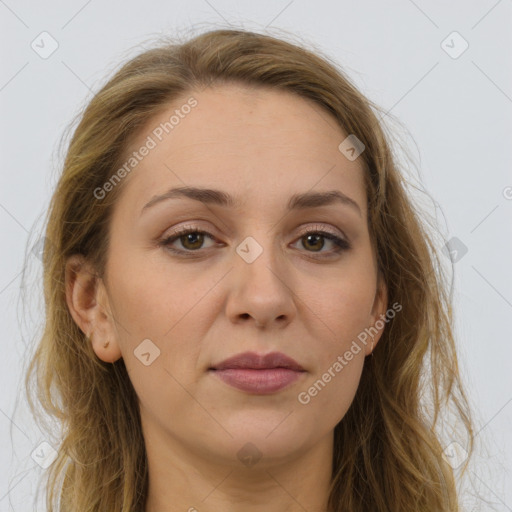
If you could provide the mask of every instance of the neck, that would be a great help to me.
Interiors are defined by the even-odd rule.
[[[152,435],[152,442],[146,442],[149,474],[149,491],[144,512],[244,512],[254,512],[264,510],[268,512],[327,512],[328,491],[331,479],[332,466],[333,432],[309,449],[278,459],[263,456],[258,460],[256,447],[246,444],[245,452],[248,456],[243,463],[236,457],[221,460],[198,453],[167,437],[161,440]]]

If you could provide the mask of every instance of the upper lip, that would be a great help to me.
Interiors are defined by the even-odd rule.
[[[293,359],[285,354],[280,352],[274,352],[262,355],[252,352],[243,352],[227,359],[209,368],[214,370],[237,369],[261,369],[284,368],[297,371],[304,371],[303,367]]]

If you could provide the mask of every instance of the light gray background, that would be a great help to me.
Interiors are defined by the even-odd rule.
[[[135,45],[164,33],[181,35],[193,25],[211,29],[232,26],[278,34],[281,29],[298,35],[336,60],[367,96],[399,119],[407,131],[407,146],[417,161],[423,185],[437,203],[435,211],[446,239],[458,237],[468,251],[454,266],[456,323],[462,370],[476,414],[478,443],[482,445],[470,474],[473,496],[464,497],[465,510],[512,511],[512,409],[511,344],[512,296],[512,173],[511,169],[512,81],[512,4],[510,0],[438,2],[399,0],[389,2],[316,0],[238,2],[226,0],[162,1],[30,1],[0,0],[1,66],[0,72],[1,144],[0,228],[1,234],[0,307],[3,315],[0,366],[0,475],[0,512],[34,510],[33,502],[41,469],[30,455],[45,439],[26,411],[23,394],[18,408],[14,408],[22,374],[23,357],[42,319],[40,303],[25,328],[18,317],[21,280],[26,249],[30,272],[27,293],[37,299],[40,261],[29,251],[40,235],[40,221],[49,200],[61,162],[57,146],[66,126],[122,61],[141,51]],[[45,30],[58,42],[58,49],[45,60],[30,47]],[[453,59],[463,46],[452,32],[456,30],[469,45],[465,52]]]

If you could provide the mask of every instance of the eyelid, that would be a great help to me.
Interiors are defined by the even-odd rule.
[[[307,234],[312,231],[317,231],[326,232],[334,236],[342,238],[348,242],[348,239],[342,231],[338,229],[335,231],[328,227],[326,229],[325,225],[319,224],[314,224],[312,225],[308,225],[301,230],[301,234]]]

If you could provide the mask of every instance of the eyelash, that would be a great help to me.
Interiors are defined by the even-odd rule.
[[[192,250],[183,249],[183,250],[170,247],[170,244],[185,235],[195,233],[205,235],[212,240],[215,240],[212,234],[194,227],[184,227],[181,228],[171,235],[159,241],[159,245],[164,247],[171,252],[175,254],[181,255],[199,252],[202,249]],[[336,247],[332,252],[336,255],[348,250],[352,248],[349,242],[329,232],[317,229],[304,232],[299,238],[299,239],[312,234],[315,235],[319,235],[333,242]],[[314,254],[316,253],[313,251],[306,251]],[[330,256],[320,256],[318,257],[323,258]]]

